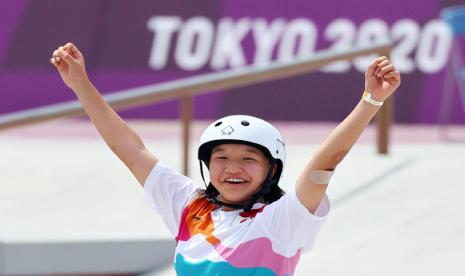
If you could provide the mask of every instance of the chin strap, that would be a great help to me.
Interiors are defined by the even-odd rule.
[[[250,211],[253,207],[257,200],[261,198],[265,194],[270,193],[271,188],[275,181],[273,181],[272,176],[272,170],[277,161],[273,160],[268,173],[263,184],[261,189],[253,195],[248,203],[243,205],[239,205],[226,203],[218,199],[217,197],[219,194],[218,192],[208,188],[212,186],[211,181],[208,186],[205,181],[202,162],[203,161],[199,160],[200,170],[202,179],[206,188],[205,193],[208,200],[215,204],[218,208],[224,206],[229,207],[235,209],[242,209],[246,212]]]

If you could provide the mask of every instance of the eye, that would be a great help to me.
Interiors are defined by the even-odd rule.
[[[250,161],[255,161],[255,159],[251,157],[246,157],[242,159],[245,159],[243,160]]]
[[[216,156],[214,157],[213,158],[213,159],[224,160],[225,160],[228,158],[224,156]]]

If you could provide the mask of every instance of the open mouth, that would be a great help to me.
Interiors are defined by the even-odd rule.
[[[223,182],[234,185],[243,184],[247,182],[245,179],[239,178],[228,178]]]

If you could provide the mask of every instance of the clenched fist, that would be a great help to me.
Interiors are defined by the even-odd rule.
[[[385,56],[381,56],[373,61],[368,68],[365,77],[365,90],[371,93],[372,97],[374,100],[382,102],[388,98],[399,86],[401,82],[400,72],[396,70],[393,64]]]
[[[58,47],[53,53],[52,57],[50,61],[57,69],[62,79],[66,85],[74,91],[80,87],[89,83],[89,80],[86,71],[85,67],[84,58],[82,54],[76,46],[72,43],[68,43],[63,46]]]

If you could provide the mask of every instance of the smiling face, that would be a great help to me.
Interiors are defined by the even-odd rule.
[[[251,146],[240,144],[222,144],[213,148],[209,164],[210,179],[213,185],[220,194],[223,202],[233,204],[246,204],[254,194],[259,191],[267,175],[270,168],[270,163],[266,156],[259,150]]]

